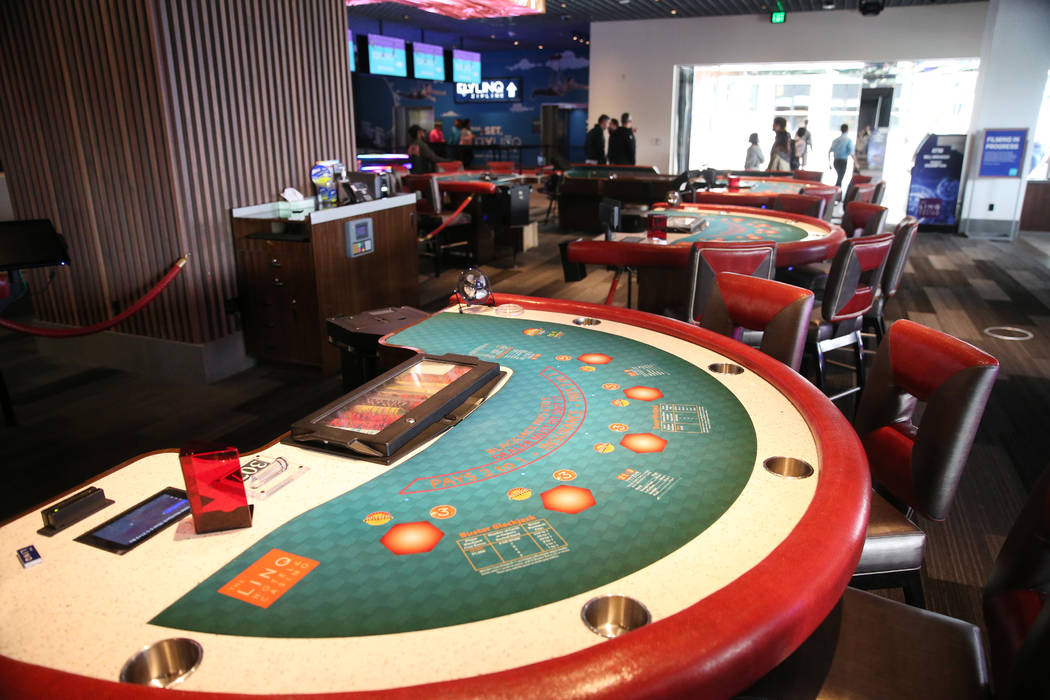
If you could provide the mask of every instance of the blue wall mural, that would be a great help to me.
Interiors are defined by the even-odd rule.
[[[542,104],[560,104],[571,110],[564,113],[568,123],[568,153],[562,153],[574,162],[582,161],[587,122],[589,58],[585,51],[516,50],[482,53],[482,78],[521,78],[521,100],[517,102],[485,103],[456,103],[455,83],[377,76],[359,73],[353,77],[357,146],[360,151],[404,152],[403,134],[408,125],[426,120],[422,117],[431,110],[435,121],[441,122],[446,140],[452,143],[454,120],[469,118],[475,138],[475,166],[489,160],[519,160],[526,167],[536,165],[541,143],[540,120]]]

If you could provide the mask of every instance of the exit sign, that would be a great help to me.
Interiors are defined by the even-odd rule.
[[[786,19],[786,11],[775,11],[771,13],[771,23],[776,24],[784,23]]]

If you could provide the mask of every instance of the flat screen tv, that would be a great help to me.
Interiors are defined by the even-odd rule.
[[[439,81],[445,81],[445,64],[444,51],[443,47],[416,42],[412,44],[413,67],[414,78],[419,79]]]
[[[452,54],[452,81],[460,83],[481,83],[481,57],[480,53],[461,50],[453,49]]]
[[[372,34],[367,34],[368,72],[374,74],[401,77],[407,77],[407,68],[406,45],[403,39]]]

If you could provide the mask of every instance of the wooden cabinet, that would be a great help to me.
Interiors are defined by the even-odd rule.
[[[418,267],[414,195],[402,195],[380,200],[310,213],[305,221],[296,222],[280,217],[277,203],[232,210],[232,220],[237,264],[238,290],[247,353],[258,359],[318,366],[327,374],[338,369],[340,362],[338,351],[327,342],[325,319],[380,307],[418,304]],[[371,218],[373,238],[372,252],[352,258],[347,251],[348,225]]]

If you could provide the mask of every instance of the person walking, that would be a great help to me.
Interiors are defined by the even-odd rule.
[[[766,170],[770,171],[791,171],[792,141],[787,131],[787,120],[783,117],[775,117],[773,122],[774,142],[771,148],[770,160]]]
[[[805,167],[807,160],[807,131],[805,127],[799,127],[796,133],[794,141],[794,148],[795,160],[793,170]]]
[[[608,152],[609,132],[608,133],[609,117],[605,114],[601,114],[594,127],[588,131],[585,141],[585,159],[587,163],[591,163],[604,164],[608,162],[607,156]]]
[[[761,170],[765,157],[759,145],[758,133],[750,133],[749,140],[750,145],[747,150],[745,161],[744,170]]]
[[[836,186],[841,187],[848,163],[848,158],[854,155],[854,148],[852,140],[847,135],[849,129],[847,123],[840,126],[841,135],[833,141],[829,149],[829,155],[833,161],[829,164],[829,169],[834,169],[837,174]]]
[[[636,138],[631,115],[626,112],[621,115],[620,126],[609,137],[608,161],[613,164],[636,165]]]

